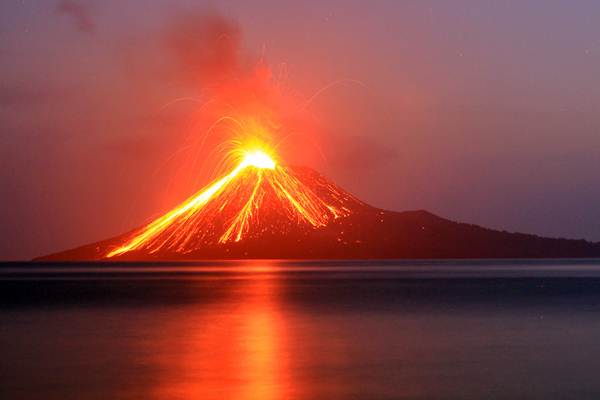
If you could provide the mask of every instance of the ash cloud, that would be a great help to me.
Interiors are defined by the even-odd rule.
[[[177,65],[181,78],[202,85],[218,84],[234,77],[241,67],[240,62],[240,52],[242,37],[241,29],[236,21],[215,13],[200,12],[183,15],[179,15],[170,22],[164,36],[164,43]]]
[[[56,7],[56,13],[66,15],[70,17],[79,31],[85,33],[93,33],[95,30],[95,24],[90,7],[89,5],[75,0],[60,0]]]

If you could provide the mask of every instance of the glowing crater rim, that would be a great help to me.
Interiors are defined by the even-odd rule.
[[[259,150],[250,151],[246,153],[241,165],[243,167],[254,167],[260,169],[275,169],[276,164],[272,157],[271,157],[263,151]]]

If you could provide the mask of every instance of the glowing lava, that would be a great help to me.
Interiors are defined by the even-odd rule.
[[[256,168],[263,169],[263,168],[268,169],[275,169],[276,165],[275,161],[265,153],[260,150],[255,150],[257,151],[248,152],[245,157],[242,163],[243,166],[252,166]]]
[[[249,150],[237,150],[239,162],[230,172],[198,192],[175,208],[134,233],[120,246],[107,253],[104,257],[111,258],[135,251],[152,254],[159,252],[184,254],[192,252],[204,246],[234,242],[263,235],[281,235],[300,225],[313,230],[325,226],[331,221],[350,214],[349,203],[357,201],[330,183],[317,180],[310,187],[303,182],[293,168],[280,165],[267,150],[253,148]]]

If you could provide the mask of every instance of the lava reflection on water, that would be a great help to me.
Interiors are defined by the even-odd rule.
[[[161,345],[152,364],[161,366],[161,372],[150,393],[151,398],[240,399],[274,399],[291,398],[291,382],[286,364],[285,348],[286,332],[278,306],[277,296],[278,284],[276,278],[254,277],[250,276],[231,284],[235,287],[214,304],[191,311],[184,311],[184,315],[179,314],[165,329],[159,340]],[[248,268],[263,271],[269,267],[255,265]],[[239,296],[243,296],[244,301],[239,301]]]

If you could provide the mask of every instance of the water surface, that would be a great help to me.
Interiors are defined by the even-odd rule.
[[[579,261],[502,261],[461,261],[291,262],[275,261],[157,264],[5,264],[0,271],[0,399],[7,399],[500,399],[600,398],[600,262],[596,260]]]

